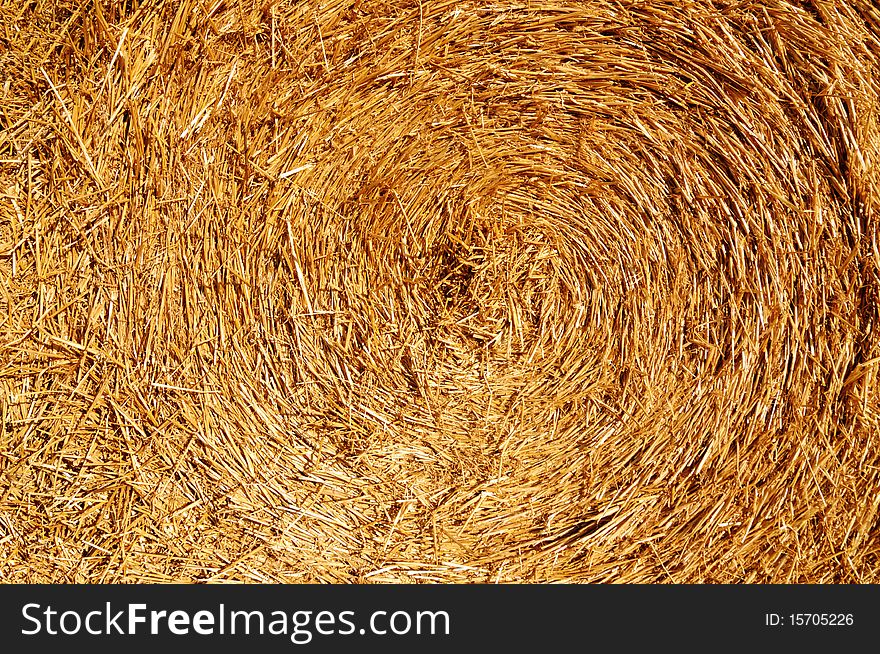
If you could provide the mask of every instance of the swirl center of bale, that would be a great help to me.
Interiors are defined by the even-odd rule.
[[[532,354],[558,319],[558,307],[554,299],[559,284],[558,269],[560,262],[558,252],[539,231],[505,223],[504,216],[492,216],[487,219],[477,218],[461,234],[448,233],[433,248],[426,262],[426,290],[433,293],[431,306],[436,321],[434,338],[456,349],[463,347],[479,347],[490,353],[502,354],[507,357]]]

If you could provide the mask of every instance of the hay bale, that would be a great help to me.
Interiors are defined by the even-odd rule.
[[[880,14],[869,0],[455,2],[447,0],[267,2],[6,0],[1,6],[0,256],[5,310],[0,331],[0,577],[12,581],[404,581],[877,582],[880,547],[880,364],[878,219],[880,178]]]

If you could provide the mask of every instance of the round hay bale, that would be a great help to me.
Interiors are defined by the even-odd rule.
[[[91,10],[65,1],[4,4],[7,40],[2,58],[0,265],[8,316],[1,331],[0,576],[21,581],[383,581],[880,582],[880,244],[880,14],[869,0],[459,2],[446,0],[224,2],[96,1]]]

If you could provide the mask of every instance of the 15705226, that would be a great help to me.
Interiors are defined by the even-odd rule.
[[[789,615],[790,625],[795,626],[827,626],[831,627],[838,626],[852,626],[854,622],[853,614],[849,613],[793,613]]]

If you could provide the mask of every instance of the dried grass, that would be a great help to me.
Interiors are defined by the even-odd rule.
[[[0,0],[0,374],[0,577],[31,582],[312,581],[880,582],[880,10],[869,0],[614,0],[537,2],[169,0]]]

